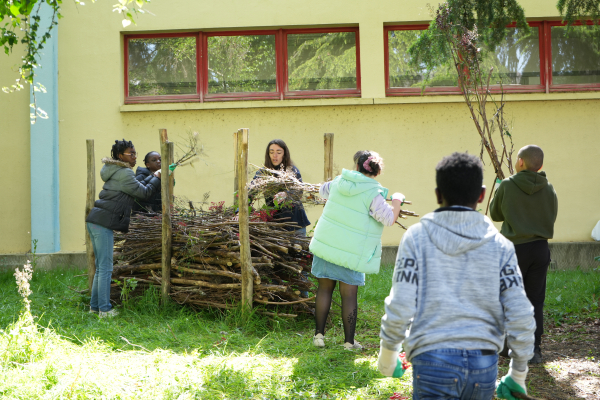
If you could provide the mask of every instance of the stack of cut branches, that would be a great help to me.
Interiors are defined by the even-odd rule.
[[[223,208],[223,202],[210,206],[208,211],[198,211],[176,208],[172,214],[173,233],[172,244],[171,298],[178,303],[201,307],[235,308],[241,299],[242,278],[240,262],[239,227],[237,222],[232,219],[236,212],[231,208]],[[301,293],[313,291],[313,284],[302,274],[303,270],[310,271],[312,257],[308,250],[310,238],[296,236],[285,228],[295,224],[289,222],[271,221],[266,219],[250,222],[249,226],[251,243],[252,271],[254,278],[254,302],[265,306],[261,313],[270,314],[277,311],[278,315],[293,317],[302,312],[313,313],[314,298],[311,293],[308,298],[300,297]],[[140,214],[132,217],[129,233],[115,236],[115,265],[112,277],[118,286],[125,287],[134,282],[135,290],[140,291],[149,286],[160,286],[162,281],[161,270],[161,241],[162,223],[161,216]],[[289,306],[285,310],[279,306]]]
[[[314,195],[319,193],[320,184],[305,183],[297,179],[294,172],[290,169],[271,169],[264,167],[260,167],[256,177],[252,180],[248,186],[249,192],[249,197],[255,202],[262,199],[267,205],[279,192],[285,192],[287,196],[285,200],[294,203],[300,203],[312,205],[321,205],[325,203],[324,199]]]
[[[320,184],[313,184],[302,182],[296,178],[294,172],[290,169],[270,169],[262,166],[256,176],[248,185],[249,191],[249,196],[254,203],[262,201],[268,205],[277,197],[278,193],[285,192],[286,194],[283,204],[290,203],[299,203],[311,205],[324,205],[326,200],[314,195],[319,193]],[[407,219],[407,216],[418,217],[419,215],[412,211],[402,209],[398,218]],[[396,220],[396,224],[406,230],[408,228]],[[413,204],[405,200],[404,204]]]

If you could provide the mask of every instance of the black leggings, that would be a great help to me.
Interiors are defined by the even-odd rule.
[[[525,291],[527,296],[534,308],[534,316],[536,324],[535,337],[535,346],[539,347],[541,343],[541,339],[543,332],[543,310],[545,298],[546,284],[546,278],[549,264],[551,260],[549,246],[545,239],[536,241],[515,245],[516,254],[520,270],[523,277]]]
[[[342,303],[342,317],[345,337],[345,341],[354,345],[354,338],[357,316],[357,296],[358,286],[350,285],[340,281],[339,287]],[[332,280],[325,278],[318,278],[318,287],[316,297],[316,305],[315,314],[316,328],[315,335],[319,333],[325,334],[325,327],[331,304],[333,292],[338,281]]]

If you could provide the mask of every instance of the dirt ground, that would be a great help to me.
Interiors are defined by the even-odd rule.
[[[559,326],[550,325],[546,327],[542,343],[542,352],[544,363],[537,366],[530,366],[527,382],[529,395],[537,399],[554,400],[573,400],[577,399],[600,400],[600,319],[594,320],[590,319],[579,323]],[[508,360],[502,359],[500,366],[508,367]]]

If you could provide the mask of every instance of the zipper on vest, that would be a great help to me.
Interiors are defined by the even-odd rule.
[[[369,263],[373,257],[377,249],[378,245],[375,247],[375,249],[369,259],[368,259],[367,263]]]

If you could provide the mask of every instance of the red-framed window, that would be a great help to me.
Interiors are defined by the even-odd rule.
[[[384,31],[384,40],[386,96],[406,96],[426,94],[438,95],[443,94],[460,94],[457,82],[457,74],[453,67],[440,67],[433,70],[427,75],[426,68],[410,67],[408,49],[428,27],[428,25],[400,25],[398,26],[385,26]],[[483,67],[487,69],[493,67],[492,84],[491,91],[499,91],[501,83],[504,91],[517,92],[541,92],[545,90],[546,71],[543,67],[545,63],[545,56],[543,24],[539,22],[530,22],[531,34],[526,38],[518,38],[516,25],[511,25],[506,40],[497,47],[494,54],[489,54],[483,62]],[[424,91],[422,84],[426,81]]]
[[[343,28],[293,29],[238,31],[124,35],[125,103],[188,102],[205,102],[212,101],[339,97],[360,97],[359,28]]]
[[[547,83],[549,92],[556,92],[590,90],[600,90],[600,41],[594,31],[598,27],[593,27],[593,21],[577,21],[571,28],[568,33],[565,24],[559,21],[543,21],[546,33],[545,39],[545,46],[547,50]]]
[[[498,46],[495,53],[488,56],[484,63],[484,68],[494,67],[493,83],[502,83],[505,92],[552,92],[600,90],[600,55],[598,51],[600,44],[594,32],[593,21],[576,22],[567,35],[565,23],[558,21],[529,22],[532,32],[527,38],[517,39],[516,29],[513,24],[505,42]],[[423,80],[427,77],[427,83],[424,90],[425,94],[459,94],[456,72],[452,68],[446,67],[439,68],[426,77],[424,68],[420,70],[409,66],[407,50],[410,46],[428,26],[424,25],[400,25],[384,27],[386,96],[406,96],[423,94]],[[492,91],[498,91],[500,86],[493,86]]]

